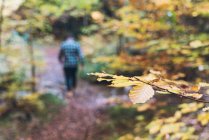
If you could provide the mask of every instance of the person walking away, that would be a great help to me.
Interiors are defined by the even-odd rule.
[[[72,35],[69,35],[67,39],[66,40],[62,42],[58,57],[59,61],[63,66],[64,73],[66,86],[67,88],[67,97],[70,97],[74,95],[75,94],[75,90],[77,83],[77,74],[79,63],[83,67],[84,64],[82,51],[81,50],[79,42],[76,41]]]

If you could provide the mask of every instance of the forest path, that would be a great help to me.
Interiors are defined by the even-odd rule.
[[[127,96],[122,95],[120,96],[116,95],[114,90],[111,90],[105,87],[93,85],[85,81],[79,80],[78,86],[76,90],[76,97],[69,99],[69,103],[59,112],[52,121],[45,125],[41,128],[36,129],[32,134],[30,140],[38,140],[36,139],[43,140],[94,140],[95,136],[98,131],[96,131],[98,123],[101,123],[104,114],[101,110],[109,105],[113,105],[115,99],[127,100]],[[45,91],[52,92],[56,94],[62,98],[62,94],[60,94],[64,92],[64,80],[62,72],[62,68],[57,60],[58,48],[52,48],[46,47],[48,48],[44,48],[44,58],[46,65],[39,71],[43,72],[38,74],[40,82],[38,86],[39,90]]]

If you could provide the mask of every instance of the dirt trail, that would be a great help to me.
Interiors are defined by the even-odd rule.
[[[77,92],[77,96],[69,100],[69,104],[64,107],[59,114],[57,114],[55,118],[48,124],[47,123],[44,127],[33,132],[32,139],[35,140],[39,139],[40,140],[91,140],[93,139],[96,127],[96,122],[100,120],[103,114],[99,111],[104,105],[105,107],[105,101],[107,100],[100,98],[102,97],[97,98],[95,94],[97,89],[96,88],[92,89],[91,88],[87,83],[83,82],[79,84],[81,87],[85,87],[85,89],[78,89]]]
[[[98,86],[92,85],[87,82],[83,81],[79,81],[78,87],[76,91],[76,97],[69,99],[69,103],[56,116],[50,123],[34,131],[30,139],[31,140],[90,140],[94,140],[97,127],[97,122],[100,122],[104,114],[101,111],[102,108],[106,107],[111,104],[111,102],[117,96],[113,96],[114,94],[112,90],[107,91],[107,89]],[[58,50],[57,48],[45,48],[45,58],[46,64],[44,68],[40,70],[42,73],[38,75],[40,79],[39,90],[51,92],[62,98],[64,91],[64,84],[62,72],[62,69],[60,65],[57,60],[57,56]],[[127,98],[126,96],[122,96],[119,98],[126,100]]]

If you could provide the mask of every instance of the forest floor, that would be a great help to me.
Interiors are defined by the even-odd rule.
[[[43,125],[43,126],[36,128],[28,138],[25,139],[30,140],[38,140],[36,139],[43,140],[92,140],[97,139],[97,137],[101,131],[98,131],[99,124],[100,124],[106,120],[106,116],[103,110],[109,106],[110,106],[115,104],[115,100],[118,100],[119,97],[121,101],[122,100],[128,100],[127,96],[123,95],[117,95],[113,89],[109,89],[106,87],[99,86],[88,82],[83,80],[79,80],[77,89],[76,90],[76,96],[68,100],[68,102],[50,122]],[[58,48],[52,48],[46,47],[44,53],[45,66],[39,70],[39,78],[40,84],[38,86],[39,90],[46,92],[50,92],[55,94],[61,98],[63,98],[63,94],[65,91],[63,76],[61,66],[57,60]]]

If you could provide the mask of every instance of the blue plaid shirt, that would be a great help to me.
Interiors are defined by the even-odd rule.
[[[59,55],[59,61],[64,63],[64,67],[77,67],[78,63],[79,65],[79,60],[82,64],[83,62],[83,56],[82,52],[80,48],[80,44],[76,41],[73,39],[68,39],[62,43],[61,46],[60,52]]]

